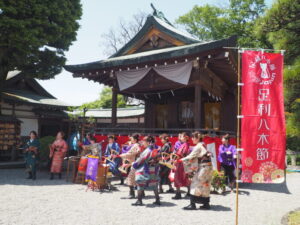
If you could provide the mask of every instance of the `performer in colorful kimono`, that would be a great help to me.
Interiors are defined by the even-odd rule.
[[[237,153],[236,148],[234,145],[230,145],[229,142],[229,136],[228,134],[222,137],[222,145],[219,146],[219,149],[218,160],[221,164],[221,167],[224,169],[226,178],[226,184],[230,187],[231,191],[233,191],[235,179],[235,173],[236,163]]]
[[[178,140],[175,142],[173,152],[175,153],[181,145],[183,143],[181,141],[182,137],[182,133],[179,133],[178,136]]]
[[[40,144],[39,140],[37,138],[37,134],[35,131],[31,131],[30,134],[30,140],[26,143],[25,148],[25,155],[24,153],[26,167],[26,171],[27,171],[29,175],[27,178],[27,179],[31,179],[35,180],[36,178],[36,167]]]
[[[190,181],[188,175],[184,172],[184,168],[182,162],[181,162],[178,160],[177,160],[175,164],[174,175],[174,184],[176,188],[176,195],[171,199],[177,200],[182,198],[181,196],[181,192],[180,188],[183,187],[188,187],[187,196],[189,196],[189,189]],[[190,153],[188,141],[189,139],[189,135],[185,132],[184,131],[181,135],[181,140],[180,138],[181,144],[178,149],[174,152],[178,157],[179,160],[180,159],[186,156]]]
[[[92,137],[91,133],[87,133],[85,139],[84,137],[83,145],[90,145],[91,143],[91,137]]]
[[[123,153],[121,154],[126,153],[130,150],[130,149],[132,145],[130,139],[129,141],[122,145],[121,152]]]
[[[98,156],[101,160],[102,152],[102,147],[100,143],[96,143],[96,138],[93,136],[91,136],[89,142],[90,140],[90,144],[88,145],[84,145],[82,146],[83,150],[81,154],[83,156],[89,155]]]
[[[130,171],[125,182],[129,187],[130,191],[129,192],[129,199],[131,199],[135,198],[135,194],[134,187],[136,186],[135,177],[135,169],[131,166],[133,162],[135,162],[136,159],[138,155],[141,151],[141,148],[139,142],[139,134],[133,134],[130,138],[130,142],[129,149],[127,152],[120,155],[119,155],[123,160],[123,165],[129,167]]]
[[[124,179],[122,174],[119,170],[118,168],[119,168],[122,162],[122,159],[119,157],[113,157],[120,154],[120,149],[119,144],[115,141],[117,140],[115,136],[113,135],[109,135],[108,138],[108,144],[107,144],[104,156],[107,157],[109,157],[113,160],[106,160],[106,162],[109,166],[109,170],[113,173],[114,176],[119,177],[121,181],[121,185],[124,184]]]
[[[58,174],[60,180],[62,176],[61,174],[62,170],[62,166],[65,155],[68,149],[68,146],[66,142],[63,138],[64,138],[64,132],[61,131],[57,133],[56,140],[50,146],[50,154],[49,156],[51,160],[52,158],[51,168],[50,172],[51,172],[50,180],[54,179],[54,174]]]
[[[164,165],[160,165],[160,179],[159,192],[162,193],[163,193],[163,185],[168,185],[169,187],[169,191],[168,189],[167,193],[173,193],[175,192],[173,188],[169,179],[170,168]],[[172,152],[172,146],[170,142],[169,141],[169,136],[166,134],[162,134],[161,136],[160,134],[161,143],[162,141],[163,145],[160,150],[160,154],[164,153],[171,154]]]
[[[142,144],[146,148],[141,154],[137,160],[133,163],[133,167],[136,171],[135,176],[135,180],[137,185],[138,193],[138,198],[136,202],[131,205],[135,206],[139,206],[143,205],[142,201],[143,195],[143,191],[146,189],[152,189],[154,192],[156,200],[153,204],[160,205],[160,201],[158,189],[159,177],[159,153],[158,149],[154,149],[155,143],[155,138],[151,136],[147,136],[143,138]]]
[[[210,191],[212,178],[212,174],[213,170],[211,160],[211,155],[205,148],[202,143],[202,135],[198,132],[192,133],[192,140],[195,145],[191,153],[187,156],[179,160],[184,163],[185,172],[193,174],[192,182],[190,188],[190,205],[183,208],[186,210],[196,210],[196,203],[203,204],[199,209],[210,209]]]

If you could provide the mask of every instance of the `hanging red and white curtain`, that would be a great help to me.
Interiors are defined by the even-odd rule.
[[[242,87],[241,102],[242,106],[241,133],[242,163],[242,177],[243,182],[256,183],[280,183],[284,181],[285,158],[286,139],[284,110],[283,87],[283,55],[280,53],[268,53],[260,51],[244,51],[242,54]]]

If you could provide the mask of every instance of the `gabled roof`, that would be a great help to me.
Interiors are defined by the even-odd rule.
[[[8,74],[7,79],[5,85],[5,89],[11,89],[15,90],[17,87],[17,83],[23,80],[31,89],[36,94],[50,98],[56,98],[47,91],[33,78],[25,76],[25,74],[20,71],[10,71]]]
[[[12,71],[8,73],[8,74],[4,89],[2,93],[3,98],[5,101],[14,102],[33,105],[37,105],[62,108],[66,108],[70,105],[61,101],[57,99],[43,88],[35,79],[30,77],[26,77],[22,72],[18,71]],[[22,83],[22,85],[18,84]]]
[[[39,105],[52,106],[65,108],[69,105],[55,98],[49,98],[45,96],[38,95],[28,91],[20,90],[7,90],[3,92],[2,92],[4,99],[13,101],[21,103],[25,103]]]
[[[132,54],[130,55],[118,56],[106,59],[107,60],[102,60],[89,63],[73,65],[66,65],[65,69],[70,72],[77,73],[83,72],[91,70],[98,70],[110,68],[115,67],[121,67],[128,66],[134,64],[145,63],[149,61],[164,60],[181,57],[185,57],[190,55],[208,51],[210,50],[224,48],[222,47],[235,46],[236,44],[236,36],[232,36],[231,38],[225,39],[200,43],[196,43],[182,46],[171,47],[162,49],[154,50]]]
[[[139,32],[126,44],[123,47],[109,58],[125,55],[136,45],[137,45],[142,38],[148,34],[151,30],[155,29],[159,31],[173,39],[177,41],[179,43],[176,45],[183,45],[195,43],[200,42],[199,40],[194,38],[190,35],[177,29],[173,25],[169,23],[167,19],[163,18],[159,18],[158,16],[154,15],[149,15],[145,23]]]
[[[6,80],[9,80],[21,73],[21,71],[15,70],[14,71],[10,71],[8,72]]]
[[[116,53],[107,59],[81,64],[63,66],[66,70],[73,73],[73,77],[80,77],[95,81],[110,86],[116,86],[114,72],[118,71],[136,69],[144,67],[166,64],[198,59],[202,62],[210,63],[214,72],[223,77],[229,83],[235,82],[234,72],[235,68],[227,58],[228,56],[228,50],[223,47],[234,47],[237,43],[237,37],[233,36],[225,39],[202,42],[183,32],[177,29],[164,17],[163,13],[155,9],[152,4],[154,11],[152,15],[149,15],[144,25],[136,35]],[[229,72],[224,72],[224,70]]]

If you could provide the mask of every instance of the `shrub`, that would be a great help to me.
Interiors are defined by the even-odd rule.
[[[287,136],[287,140],[286,138],[287,144],[287,149],[294,151],[300,151],[300,138],[295,136]]]
[[[42,138],[40,138],[40,161],[43,162],[47,162],[49,158],[49,154],[50,152],[49,148],[49,144],[52,144],[54,142],[55,138],[56,137],[50,136],[46,136]]]
[[[214,190],[214,192],[220,192],[220,191],[224,192],[226,187],[226,186],[225,182],[226,178],[224,175],[224,172],[220,172],[216,170],[213,171],[212,186]]]
[[[300,166],[300,155],[297,155],[296,158],[296,165],[299,166]],[[287,165],[291,165],[291,156],[289,155],[287,155]]]

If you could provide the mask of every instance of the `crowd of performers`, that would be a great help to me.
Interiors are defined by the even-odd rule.
[[[124,182],[124,173],[126,177],[125,183],[129,188],[129,199],[138,198],[132,205],[139,206],[143,205],[143,199],[145,195],[145,190],[153,190],[155,197],[154,205],[161,205],[159,194],[164,192],[163,185],[168,185],[167,193],[175,193],[172,199],[177,200],[182,198],[181,193],[182,188],[187,188],[187,195],[190,199],[190,204],[183,209],[188,210],[196,210],[196,204],[202,204],[199,209],[210,209],[210,194],[213,168],[211,159],[212,155],[206,148],[203,142],[203,136],[199,132],[195,132],[190,136],[184,132],[178,135],[178,140],[173,147],[167,134],[163,134],[159,137],[163,146],[157,146],[155,142],[155,137],[151,136],[146,136],[142,137],[138,134],[131,135],[128,143],[121,148],[117,142],[116,136],[112,135],[108,135],[108,143],[105,149],[102,150],[101,143],[96,143],[96,139],[92,135],[88,134],[81,146],[82,149],[81,154],[82,158],[88,156],[96,159],[97,165],[102,163],[108,166],[109,170],[115,177],[119,178],[122,185]],[[229,145],[229,135],[225,135],[222,139],[222,145],[220,145],[218,159],[222,166],[228,179],[227,183],[232,189],[235,179],[235,160],[237,152],[234,145]],[[63,132],[58,132],[56,139],[49,147],[50,151],[49,157],[51,160],[50,179],[53,179],[56,173],[61,179],[62,166],[65,155],[68,149]],[[29,179],[36,179],[36,160],[39,149],[39,144],[36,133],[33,130],[30,134],[30,139],[26,145],[25,154],[26,167],[29,174]],[[95,176],[89,176],[88,168],[86,172],[90,181],[95,182]],[[189,139],[192,139],[193,147],[189,146]],[[175,191],[173,188],[172,183],[174,183]]]

